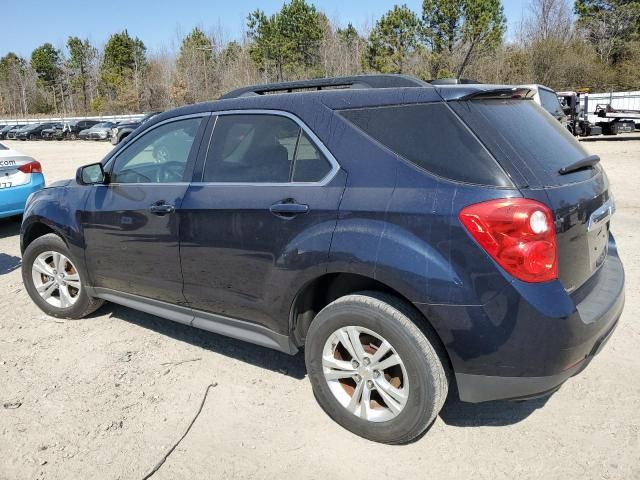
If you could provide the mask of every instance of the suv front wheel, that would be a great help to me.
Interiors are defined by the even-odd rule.
[[[441,409],[449,391],[445,368],[435,348],[436,341],[428,330],[419,328],[419,314],[410,306],[393,296],[377,292],[363,292],[339,298],[320,311],[310,326],[305,345],[305,359],[308,373],[317,401],[330,417],[353,433],[377,442],[397,444],[410,442],[423,433],[431,424]]]
[[[92,298],[87,294],[84,280],[76,267],[76,263],[63,240],[55,234],[48,234],[34,240],[25,250],[22,261],[22,278],[27,291],[31,298],[42,311],[53,317],[75,319],[81,318],[93,312],[103,304],[103,300]]]

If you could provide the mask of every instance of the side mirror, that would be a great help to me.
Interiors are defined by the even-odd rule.
[[[81,185],[87,185],[102,184],[107,183],[107,175],[104,171],[102,163],[96,163],[88,165],[79,168],[76,173],[76,182]]]

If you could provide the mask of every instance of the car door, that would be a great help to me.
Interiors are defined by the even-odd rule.
[[[330,153],[304,124],[291,115],[247,111],[243,113],[219,114],[209,142],[202,175],[189,188],[182,205],[181,250],[185,298],[194,309],[255,322],[281,333],[287,333],[289,308],[298,288],[325,270],[332,233],[335,228],[339,203],[347,177]]]
[[[193,165],[209,113],[172,119],[153,126],[139,135],[125,148],[109,161],[106,167],[110,179],[107,184],[93,186],[85,205],[82,223],[86,245],[85,258],[92,286],[132,294],[175,304],[184,303],[179,253],[179,211],[192,174]]]

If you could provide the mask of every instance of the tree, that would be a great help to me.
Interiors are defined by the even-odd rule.
[[[323,37],[320,15],[314,6],[307,4],[305,0],[291,0],[291,3],[285,3],[279,12],[269,17],[261,10],[257,10],[250,14],[247,19],[248,37],[251,42],[249,49],[251,57],[262,72],[270,76],[274,70],[278,80],[311,70],[318,65],[320,45]]]
[[[210,98],[210,93],[211,71],[214,60],[214,43],[200,28],[196,27],[183,39],[176,63],[177,71],[177,81],[185,86],[185,96],[183,97],[186,102],[192,102]]]
[[[453,52],[455,44],[460,34],[460,28],[462,21],[463,0],[424,0],[422,10],[422,19],[424,27],[424,33],[427,40],[430,44],[432,51],[437,52]]]
[[[35,92],[37,75],[24,58],[18,57],[14,52],[10,52],[0,59],[0,104],[2,107],[2,111],[15,115],[21,114],[25,115],[29,112],[30,106],[30,102]]]
[[[61,78],[62,70],[61,53],[50,43],[46,43],[33,50],[30,63],[37,76],[37,84],[38,88],[35,93],[35,107],[36,111],[45,113],[54,110],[58,111],[58,104],[59,82]],[[61,91],[60,100],[62,100],[63,94]]]
[[[474,52],[481,48],[488,50],[494,50],[501,42],[506,29],[506,19],[504,15],[503,8],[500,0],[465,0],[463,7],[464,22],[462,26],[462,42],[467,50],[464,58],[458,70],[457,77],[461,78],[465,69],[469,62]]]
[[[352,23],[348,23],[347,27],[343,29],[339,28],[336,29],[336,33],[339,39],[344,45],[348,47],[352,47],[359,43],[362,39],[358,32],[355,28]]]
[[[140,105],[142,81],[146,68],[146,48],[143,42],[138,38],[132,38],[125,29],[122,33],[112,34],[105,46],[100,72],[102,92],[113,101],[118,97],[122,98],[128,109],[139,109]],[[133,92],[128,86],[128,82],[133,82]]]
[[[335,35],[337,38],[337,47],[334,55],[341,66],[339,73],[341,75],[353,75],[361,72],[362,68],[362,57],[367,45],[366,39],[362,37],[353,25],[349,23],[346,28],[335,28]]]
[[[68,67],[71,75],[71,84],[72,88],[81,90],[82,95],[84,111],[89,110],[89,77],[97,57],[97,49],[91,45],[88,39],[82,40],[77,37],[69,37],[67,41],[67,47],[69,51]]]
[[[568,6],[566,0],[532,0],[529,7],[531,14],[525,25],[525,33],[528,39],[534,41],[544,41],[548,40],[567,41],[572,37],[572,21],[571,12]]]
[[[369,35],[367,49],[365,57],[365,63],[368,68],[385,73],[403,73],[409,57],[419,48],[420,23],[417,15],[405,5],[399,6],[397,4],[394,8],[381,17]]]
[[[454,69],[458,78],[462,76],[474,55],[484,52],[495,50],[501,43],[506,27],[506,22],[500,0],[424,0],[422,17],[425,39],[431,48],[432,58],[432,76],[449,76]],[[458,52],[462,53],[460,59],[455,57]]]
[[[607,63],[615,64],[621,61],[625,53],[627,45],[640,37],[640,0],[576,0],[574,10],[578,17],[577,26],[587,39],[596,49],[602,60]]]
[[[221,62],[224,67],[228,66],[232,64],[237,61],[240,57],[242,53],[242,46],[236,41],[230,41],[224,48],[221,53]]]
[[[60,57],[60,52],[50,43],[46,43],[34,49],[31,55],[31,66],[36,72],[40,80],[49,85],[54,84],[60,75],[60,68],[61,64]]]

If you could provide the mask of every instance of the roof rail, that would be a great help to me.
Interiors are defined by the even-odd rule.
[[[222,95],[219,99],[226,99],[258,95],[314,91],[329,89],[356,89],[379,88],[406,87],[428,87],[429,84],[412,76],[392,74],[379,74],[375,75],[365,75],[324,78],[247,86],[237,89]]]

